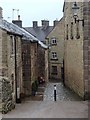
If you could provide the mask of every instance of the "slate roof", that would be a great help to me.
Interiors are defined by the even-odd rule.
[[[35,28],[31,27],[27,27],[23,28],[25,29],[30,33],[36,37],[41,41],[44,42],[47,35],[52,31],[53,27],[54,26],[43,26],[45,27],[41,26],[39,26]]]
[[[1,28],[9,32],[15,34],[23,36],[22,37],[22,39],[33,41],[37,41],[43,48],[49,48],[41,42],[38,40],[40,39],[38,39],[24,29],[19,27],[19,26],[16,25],[12,23],[7,22],[6,20],[0,19],[0,28]]]

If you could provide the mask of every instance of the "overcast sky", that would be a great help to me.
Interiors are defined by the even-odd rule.
[[[38,21],[38,24],[41,25],[41,20],[48,20],[50,21],[50,25],[52,25],[53,21],[54,20],[58,19],[59,21],[60,19],[63,15],[62,9],[63,11],[63,6],[64,0],[0,0],[0,5],[3,9],[3,15],[4,19],[8,20],[10,23],[12,19],[17,19],[17,15],[20,14],[21,18],[21,19],[23,22],[23,26],[32,26],[32,21]],[[13,11],[12,9],[17,9]],[[19,8],[19,12],[18,10]]]

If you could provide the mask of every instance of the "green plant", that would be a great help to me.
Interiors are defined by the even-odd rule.
[[[32,95],[36,96],[35,95],[35,94],[38,88],[38,81],[34,81],[32,84]]]

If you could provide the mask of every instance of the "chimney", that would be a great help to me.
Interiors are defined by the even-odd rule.
[[[3,18],[2,14],[2,10],[3,10],[0,6],[0,19]]]
[[[47,20],[42,20],[42,26],[47,26],[45,27],[49,26],[49,21]]]
[[[57,20],[53,21],[53,26],[55,27],[59,22],[60,21]]]
[[[38,22],[37,21],[33,21],[33,28],[37,28],[38,26]]]
[[[12,20],[12,24],[13,23],[17,25],[22,28],[22,21],[20,19],[20,15],[18,15],[18,20]]]
[[[18,15],[18,21],[20,21],[20,15]]]

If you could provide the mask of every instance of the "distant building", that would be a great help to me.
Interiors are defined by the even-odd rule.
[[[64,17],[59,20],[61,21],[54,21],[54,23],[56,22],[55,26],[51,32],[47,35],[46,40],[46,45],[50,46],[49,47],[49,78],[52,79],[56,80],[60,80],[64,79],[64,75],[63,71],[64,67],[63,69],[64,54]]]
[[[89,71],[90,63],[89,58],[90,46],[89,41],[90,37],[89,33],[90,23],[89,25],[90,19],[90,2],[76,2],[77,5],[79,8],[77,15],[78,15],[77,19],[81,20],[84,20],[84,24],[83,25],[83,21],[79,21],[77,20],[76,23],[72,13],[72,7],[75,3],[73,2],[67,2],[65,1],[64,5],[64,9],[65,25],[65,50],[64,59],[65,67],[64,65],[65,71],[65,84],[70,88],[75,91],[78,95],[85,99],[87,99],[89,94],[89,89],[88,91],[90,78]]]
[[[47,20],[42,20],[41,23],[42,21],[42,26],[38,26],[38,22],[37,21],[33,21],[33,27],[25,27],[26,30],[34,36],[38,38],[41,42],[45,43],[45,37],[52,31],[53,27],[54,26],[49,26],[49,21]]]

